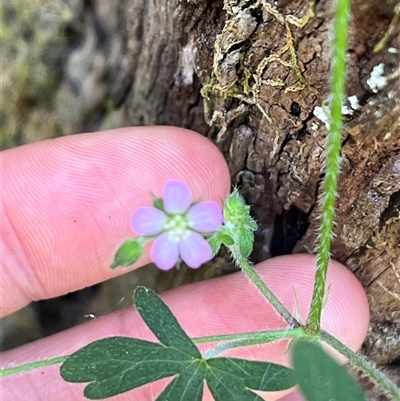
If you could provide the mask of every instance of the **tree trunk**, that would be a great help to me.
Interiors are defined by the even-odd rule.
[[[217,143],[229,164],[233,183],[240,186],[242,193],[251,205],[259,226],[253,260],[257,262],[273,256],[295,252],[313,252],[317,238],[319,209],[318,204],[327,128],[312,112],[326,102],[329,89],[330,50],[329,33],[332,29],[332,3],[327,1],[317,2],[314,15],[301,28],[291,16],[301,19],[310,13],[309,4],[303,1],[282,1],[279,8],[271,9],[264,2],[251,8],[257,2],[221,1],[158,1],[150,2],[132,2],[128,8],[127,30],[129,43],[142,43],[129,54],[134,70],[134,79],[124,106],[129,124],[161,124],[182,126],[200,132]],[[343,136],[343,158],[340,181],[336,234],[331,256],[347,265],[363,283],[371,303],[371,329],[362,351],[378,364],[388,364],[400,359],[400,131],[399,80],[395,77],[381,90],[372,90],[368,83],[373,68],[383,62],[385,77],[393,72],[398,65],[399,36],[395,31],[380,52],[374,53],[374,47],[388,29],[394,15],[394,3],[354,1],[348,54],[347,95],[358,98],[359,107],[346,101],[350,114],[346,115]],[[205,105],[212,125],[208,127],[204,122],[203,111]],[[392,374],[398,378],[399,366],[392,366]],[[206,105],[198,92],[203,84]]]
[[[259,224],[252,261],[257,262],[278,255],[303,252],[311,253],[315,250],[319,214],[318,199],[321,189],[327,130],[323,121],[323,107],[329,94],[330,43],[333,21],[332,1],[317,1],[315,6],[300,0],[280,0],[274,3],[263,0],[151,0],[85,1],[69,0],[78,12],[69,28],[79,40],[69,57],[64,80],[58,91],[56,112],[63,109],[63,121],[74,121],[64,128],[64,134],[101,128],[110,125],[175,125],[195,130],[214,141],[225,156],[230,168],[232,183],[239,186]],[[371,305],[371,329],[362,351],[378,364],[384,365],[389,374],[399,378],[400,342],[400,90],[398,75],[399,33],[393,0],[353,0],[348,55],[347,96],[336,230],[331,256],[347,265],[364,285]],[[380,88],[375,87],[371,75],[381,63],[388,82]],[[374,53],[374,47],[388,32],[388,37],[381,50]],[[380,396],[369,389],[375,400]]]

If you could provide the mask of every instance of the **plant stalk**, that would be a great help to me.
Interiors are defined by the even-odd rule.
[[[69,356],[65,356],[61,357],[58,357],[50,359],[46,359],[41,361],[34,362],[21,365],[9,368],[5,368],[0,370],[0,378],[15,374],[22,373],[39,368],[53,365],[63,363],[68,357]]]
[[[236,242],[234,245],[228,247],[232,253],[234,260],[238,263],[242,270],[255,285],[265,297],[285,320],[291,328],[298,328],[302,326],[300,324],[279,300],[271,291],[265,284],[249,263],[246,258],[242,255]]]
[[[340,166],[340,161],[342,121],[342,109],[345,90],[346,55],[348,32],[348,23],[350,12],[350,0],[336,0],[336,8],[334,28],[334,36],[331,72],[330,124],[330,131],[328,136],[327,151],[325,165],[325,175],[323,185],[323,191],[321,221],[319,232],[319,241],[317,253],[316,272],[311,306],[309,315],[306,323],[306,327],[309,334],[314,335],[320,332],[321,315],[325,299],[327,271],[330,259],[330,252],[334,223],[338,181]]]
[[[330,334],[322,330],[321,333],[321,340],[330,345],[337,350],[348,359],[351,364],[360,369],[363,373],[368,375],[369,378],[383,389],[392,401],[400,401],[400,388],[384,374],[376,368],[363,356],[353,351]]]

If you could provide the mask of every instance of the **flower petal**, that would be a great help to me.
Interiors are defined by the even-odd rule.
[[[140,235],[154,235],[161,232],[167,220],[167,217],[165,213],[159,210],[152,207],[140,207],[134,214],[131,221],[131,225],[134,231]]]
[[[191,228],[197,231],[207,233],[216,231],[222,225],[223,221],[223,215],[221,206],[217,202],[211,201],[204,201],[206,202],[201,202],[191,207],[187,214],[188,221]]]
[[[155,240],[151,249],[151,257],[152,261],[156,264],[159,269],[164,270],[168,270],[172,269],[175,265],[178,259],[179,255],[179,241],[171,239],[169,233],[164,233]]]
[[[179,248],[181,257],[186,264],[190,267],[195,269],[200,267],[204,263],[212,259],[212,251],[210,246],[206,240],[199,234],[194,232],[189,232],[191,233],[181,240]]]
[[[185,184],[183,182],[170,180],[165,185],[163,189],[163,199],[165,211],[172,214],[182,214],[186,212],[190,206],[191,202],[191,193],[189,187]]]

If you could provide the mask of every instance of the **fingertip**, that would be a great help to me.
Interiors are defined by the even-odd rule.
[[[369,307],[367,297],[361,284],[351,271],[345,266],[337,261],[331,260],[328,270],[326,288],[326,302],[322,315],[322,328],[337,338],[341,340],[348,346],[354,350],[359,349],[366,336],[369,325]],[[257,269],[272,291],[277,294],[289,311],[304,324],[310,310],[315,274],[316,259],[314,255],[299,254],[297,255],[287,255],[270,259],[257,265]]]
[[[172,179],[183,181],[190,187],[194,199],[213,200],[219,202],[227,196],[230,186],[229,171],[222,155],[213,143],[201,135],[189,130],[173,127],[129,127],[104,132],[75,135],[23,146],[2,152],[2,171],[4,186],[8,188],[2,199],[5,213],[11,228],[3,232],[4,248],[11,253],[3,259],[3,271],[2,292],[13,296],[4,296],[1,312],[5,315],[22,307],[29,301],[58,296],[85,287],[126,272],[119,269],[113,271],[109,269],[116,251],[124,240],[135,236],[130,227],[131,214],[141,206],[151,206],[153,195],[160,196],[165,182]],[[149,261],[149,255],[145,254],[135,268]]]
[[[231,275],[203,282],[195,283],[169,291],[161,296],[190,337],[195,337],[258,331],[286,329],[288,326],[241,271]],[[323,328],[352,348],[357,349],[364,338],[368,324],[368,304],[362,287],[350,271],[340,263],[332,261],[328,275],[329,295],[323,314]],[[19,350],[11,351],[6,355],[15,362],[59,355],[61,343],[63,353],[69,353],[100,337],[120,335],[155,341],[155,337],[141,319],[137,310],[130,308],[96,320],[86,325],[46,338],[35,344],[28,344]],[[257,265],[256,269],[271,290],[294,315],[304,320],[307,316],[310,306],[315,270],[315,257],[310,255],[289,255],[271,259]],[[226,354],[232,357],[247,358],[289,364],[288,340],[279,340],[267,344],[229,350]],[[33,386],[28,380],[22,381],[17,388],[21,394],[25,394],[25,390],[35,386],[44,387],[49,392],[48,383],[35,372],[27,374],[36,379]],[[149,396],[159,392],[159,382],[154,385],[137,389],[131,399],[154,399]],[[281,401],[303,401],[302,397],[296,392],[284,397]],[[67,386],[55,374],[53,387],[59,391]],[[267,394],[266,399],[272,400],[282,396],[282,393]],[[211,344],[200,344],[200,348],[208,349]],[[77,395],[80,389],[74,386]]]

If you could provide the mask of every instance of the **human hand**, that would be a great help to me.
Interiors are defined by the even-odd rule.
[[[123,269],[109,270],[115,252],[122,240],[133,236],[129,223],[131,215],[138,207],[151,202],[151,194],[159,194],[166,181],[176,179],[187,183],[196,198],[219,201],[225,198],[230,188],[229,174],[223,157],[208,140],[192,132],[172,127],[140,127],[66,137],[25,146],[2,152],[3,191],[2,196],[2,281],[1,315],[5,316],[33,301],[58,296],[94,284],[123,273]],[[188,334],[193,337],[286,328],[286,324],[241,272],[226,277],[189,285],[167,292],[162,296]],[[69,354],[97,339],[117,335],[155,340],[154,336],[145,325],[134,308],[130,308],[2,354],[2,366],[16,365]],[[333,261],[328,274],[329,295],[322,322],[322,327],[353,349],[360,348],[368,327],[368,305],[362,287],[351,273],[342,265]],[[314,257],[307,255],[291,255],[268,260],[255,266],[259,274],[290,312],[304,321],[309,310],[314,278]],[[20,400],[39,401],[64,399],[83,400],[82,386],[64,382],[59,375],[59,366],[51,366],[1,379],[3,401]],[[270,361],[287,364],[289,359],[286,340],[261,346],[229,350],[229,356]],[[154,400],[165,385],[166,379],[113,398],[117,400]],[[151,261],[147,252],[132,268],[136,268]],[[298,393],[285,396],[284,401],[302,400]],[[282,394],[268,395],[270,400],[279,398]],[[205,400],[213,400],[206,389]]]

